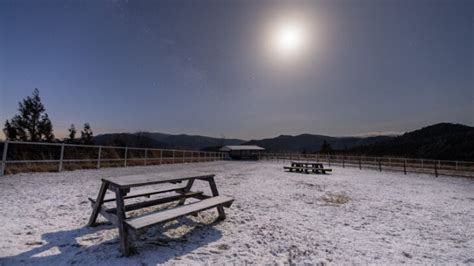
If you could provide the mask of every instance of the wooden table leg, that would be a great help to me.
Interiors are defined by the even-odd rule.
[[[208,180],[211,190],[213,196],[217,196],[219,195],[216,184],[215,183],[214,177],[210,177]],[[224,211],[224,207],[222,206],[218,206],[217,208],[219,216],[219,220],[220,218],[222,220],[226,218],[225,212]]]
[[[124,201],[123,197],[126,191],[122,191],[120,188],[116,187],[113,189],[115,190],[117,207],[117,211],[118,225],[120,240],[120,247],[122,252],[125,256],[129,256],[131,252],[130,251],[130,244],[129,239],[128,232],[127,228],[125,228],[126,225],[124,221],[126,218],[125,210],[124,205]]]
[[[105,195],[109,185],[107,182],[102,182],[101,188],[100,188],[98,196],[96,201],[94,205],[92,213],[88,223],[88,226],[94,226],[100,209],[102,206]]]
[[[190,179],[187,184],[185,188],[183,189],[181,194],[184,194],[190,191],[192,186],[194,182],[194,179]],[[185,202],[186,198],[182,198],[178,203],[178,207],[180,205],[183,205]]]

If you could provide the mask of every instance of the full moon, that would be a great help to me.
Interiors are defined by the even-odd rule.
[[[304,27],[300,24],[296,22],[287,22],[278,26],[275,31],[273,37],[273,43],[274,47],[279,54],[284,55],[292,55],[300,52],[303,50],[305,42],[305,36]]]

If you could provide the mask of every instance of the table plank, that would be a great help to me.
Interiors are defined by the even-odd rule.
[[[211,198],[174,208],[160,211],[152,213],[137,217],[127,219],[125,222],[131,227],[137,230],[145,229],[156,224],[176,219],[177,218],[186,215],[213,208],[217,206],[223,205],[229,207],[235,199],[227,196],[217,196]]]
[[[178,173],[156,173],[158,174],[138,175],[134,175],[114,177],[103,178],[102,181],[109,183],[113,185],[122,189],[127,188],[150,185],[164,183],[189,180],[194,179],[206,179],[211,178],[215,175],[209,174],[190,176],[184,176]]]
[[[309,164],[322,165],[322,163],[314,161],[291,161],[292,164]]]
[[[164,189],[160,189],[146,190],[148,191],[143,190],[137,191],[133,191],[133,194],[127,194],[127,196],[124,196],[124,199],[128,199],[140,197],[148,197],[148,198],[152,195],[160,194],[164,193],[171,192],[183,191],[186,187],[182,186],[179,186],[169,187]],[[111,195],[109,195],[104,198],[103,202],[107,202],[116,201],[115,197]]]

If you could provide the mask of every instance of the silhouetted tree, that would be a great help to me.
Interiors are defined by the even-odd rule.
[[[8,140],[12,140],[33,141],[35,142],[40,141],[54,141],[53,126],[47,114],[39,96],[39,90],[35,89],[31,97],[29,96],[20,102],[18,110],[21,114],[15,115],[10,121],[6,120],[3,130]]]
[[[326,154],[330,154],[334,151],[333,150],[330,144],[326,141],[324,141],[321,147],[320,153]]]
[[[75,141],[77,130],[75,129],[75,125],[73,124],[71,124],[70,128],[68,130],[69,132],[67,141],[71,143],[73,143]]]
[[[84,126],[83,130],[81,132],[81,143],[86,144],[93,144],[93,133],[89,123],[85,123]]]
[[[11,125],[11,123],[7,120],[6,119],[5,125],[3,130],[7,138],[8,139],[13,140],[17,140],[18,138],[18,130]]]
[[[53,127],[48,115],[46,113],[42,116],[42,120],[38,126],[39,132],[40,132],[40,136],[43,136],[43,139],[49,142],[51,142],[54,140]]]

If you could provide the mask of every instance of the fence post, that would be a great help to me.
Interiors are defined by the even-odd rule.
[[[102,146],[99,146],[98,156],[97,161],[97,169],[100,169],[101,163],[101,156]]]
[[[61,172],[63,169],[63,164],[64,148],[65,147],[64,143],[62,143],[61,148],[60,156],[60,160],[59,165],[58,172]]]
[[[345,159],[343,155],[342,157],[342,165],[344,169],[345,167]]]
[[[359,156],[359,168],[361,171],[361,156]]]
[[[457,172],[458,168],[458,161],[455,161],[455,169]]]
[[[145,148],[145,154],[144,165],[147,166],[147,158],[148,150],[149,149]]]
[[[2,157],[2,164],[0,172],[0,176],[3,176],[5,173],[7,157],[8,145],[8,141],[7,139],[4,143],[4,145]]]
[[[125,147],[124,163],[124,167],[128,166],[127,165],[128,150],[128,147]]]
[[[381,160],[379,157],[378,159],[379,170],[381,173],[382,169]]]
[[[434,163],[435,177],[438,177],[438,164],[437,166],[438,162],[436,160]]]
[[[405,176],[407,174],[406,167],[406,159],[404,159],[404,165],[403,163],[404,171]]]

